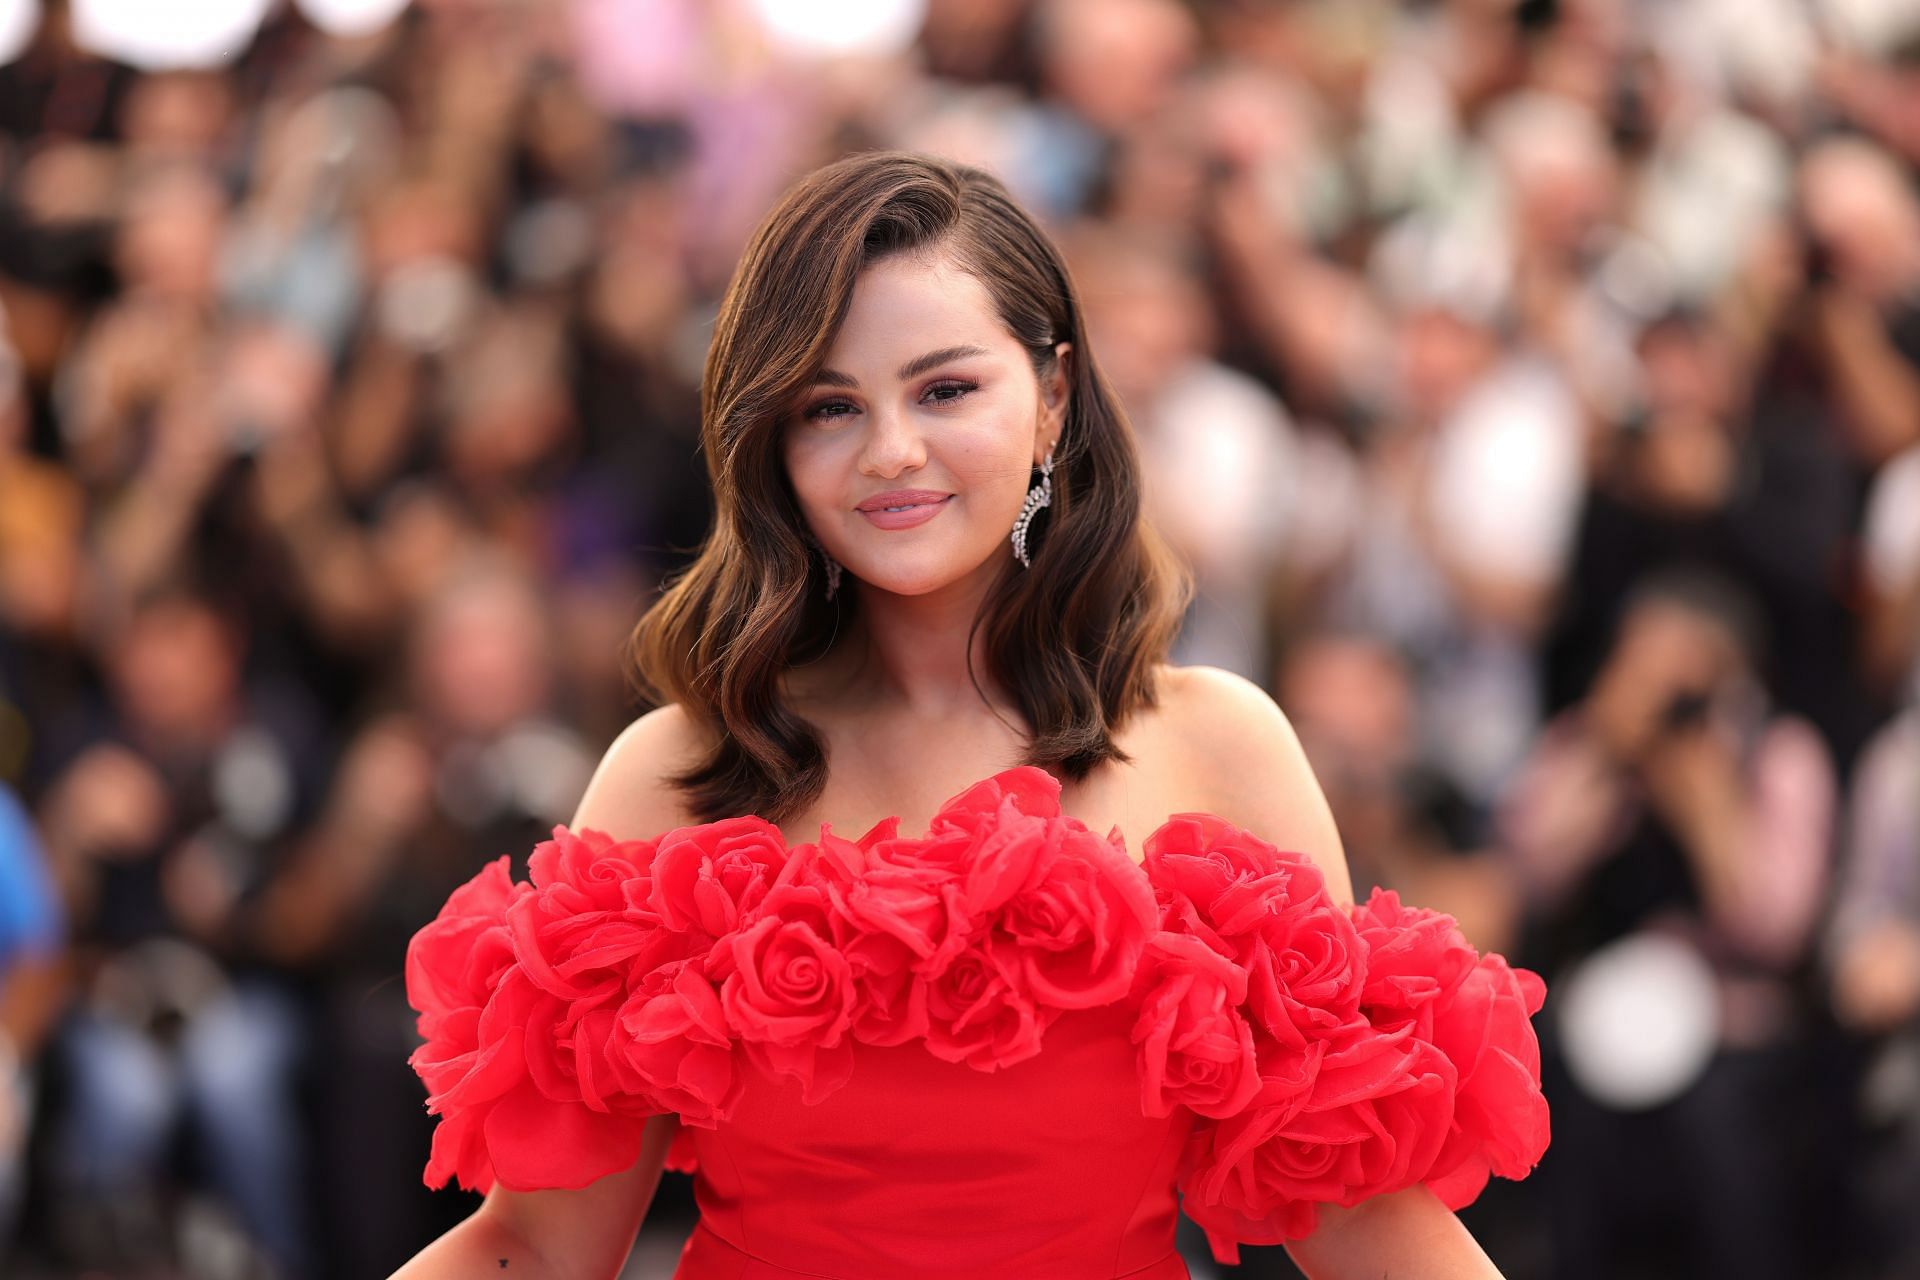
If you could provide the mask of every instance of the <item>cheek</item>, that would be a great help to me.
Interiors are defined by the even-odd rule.
[[[795,431],[783,441],[782,457],[788,478],[803,511],[818,516],[838,503],[847,468],[834,458],[832,438],[824,435],[806,435]]]
[[[956,481],[964,488],[975,511],[983,515],[1004,515],[1010,525],[1026,495],[1031,469],[1032,428],[1010,410],[990,420],[981,421],[964,432],[955,433],[944,453]]]

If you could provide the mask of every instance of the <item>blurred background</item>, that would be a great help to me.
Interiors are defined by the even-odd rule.
[[[1151,512],[1196,567],[1200,588],[1175,658],[1232,668],[1271,689],[1298,728],[1342,828],[1358,889],[1384,883],[1549,977],[1541,1030],[1555,1141],[1532,1180],[1494,1185],[1464,1216],[1511,1278],[1920,1276],[1920,158],[1920,4],[1899,0],[611,0],[0,0],[0,1272],[21,1278],[383,1276],[477,1202],[419,1185],[429,1135],[400,970],[407,940],[458,882],[568,820],[598,755],[635,713],[619,663],[628,628],[707,527],[695,392],[717,300],[748,231],[793,177],[853,149],[920,147],[992,168],[1061,240],[1148,462]],[[669,1174],[628,1275],[664,1278],[692,1214],[685,1179]],[[1292,1275],[1278,1249],[1252,1250],[1235,1275]]]

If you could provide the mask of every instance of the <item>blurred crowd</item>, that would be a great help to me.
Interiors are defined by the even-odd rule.
[[[1898,1277],[1920,1266],[1920,516],[1920,4],[1891,0],[898,0],[861,5],[734,0],[422,0],[379,31],[332,35],[280,4],[218,65],[143,69],[89,51],[59,0],[0,76],[0,1271],[19,1276],[379,1276],[471,1209],[472,1197],[419,1186],[428,1135],[401,972],[406,940],[477,867],[568,821],[598,755],[637,710],[621,666],[630,625],[707,528],[696,387],[716,302],[751,227],[793,177],[855,148],[924,148],[991,168],[1060,238],[1145,457],[1151,514],[1194,565],[1199,587],[1175,659],[1231,668],[1269,687],[1295,724],[1336,813],[1359,890],[1386,884],[1549,979],[1541,1030],[1555,1141],[1534,1179],[1493,1186],[1464,1217],[1511,1277]],[[689,1207],[671,1174],[629,1273],[665,1276]],[[1292,1275],[1280,1250],[1249,1250],[1238,1275]]]

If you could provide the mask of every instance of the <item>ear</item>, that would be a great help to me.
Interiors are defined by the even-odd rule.
[[[1048,448],[1057,443],[1065,422],[1071,398],[1073,348],[1071,342],[1063,341],[1055,345],[1056,363],[1040,381],[1043,415],[1036,441],[1037,454],[1034,461],[1036,468],[1040,465]]]

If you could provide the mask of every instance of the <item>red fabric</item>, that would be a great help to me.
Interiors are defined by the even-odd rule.
[[[1539,978],[1468,946],[1449,917],[1402,906],[1391,892],[1342,910],[1313,864],[1211,814],[1175,814],[1147,839],[1142,862],[1058,810],[1058,782],[1024,766],[987,778],[944,804],[922,838],[902,837],[890,818],[854,842],[832,834],[790,849],[763,819],[740,816],[631,842],[560,826],[532,852],[529,884],[512,883],[502,857],[455,894],[409,947],[406,981],[424,1042],[411,1058],[440,1120],[424,1180],[431,1186],[578,1187],[632,1163],[648,1115],[677,1112],[683,1126],[668,1163],[692,1171],[703,1220],[681,1259],[681,1280],[727,1277],[1028,1276],[1143,1279],[1186,1275],[1172,1248],[1177,1202],[1207,1231],[1217,1257],[1311,1233],[1320,1203],[1349,1204],[1425,1181],[1451,1208],[1472,1202],[1491,1175],[1525,1177],[1546,1149],[1549,1128],[1531,1019],[1545,995]]]

